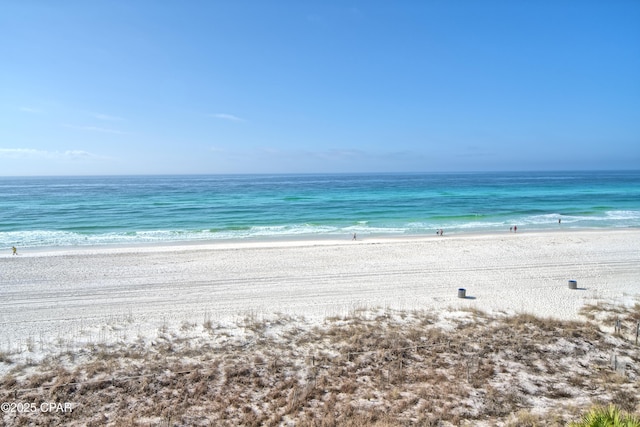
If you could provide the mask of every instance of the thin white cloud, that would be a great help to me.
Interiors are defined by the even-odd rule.
[[[430,158],[423,153],[410,150],[403,150],[384,151],[360,149],[359,147],[328,149],[308,149],[282,148],[266,146],[258,146],[242,148],[229,146],[226,150],[221,146],[209,147],[210,165],[220,172],[236,173],[241,172],[245,173],[306,172],[338,172],[395,171],[410,168],[414,170],[419,170],[429,164]]]
[[[231,114],[223,113],[215,113],[217,114],[212,114],[211,117],[212,117],[223,120],[233,121],[238,122],[242,122],[246,121],[246,120]]]
[[[351,162],[356,163],[360,161],[400,160],[415,159],[424,157],[421,153],[409,150],[405,150],[374,152],[358,149],[328,149],[324,150],[286,149],[281,149],[273,147],[257,147],[244,150],[231,150],[220,147],[211,146],[208,150],[221,156],[233,157],[254,158],[264,159],[268,157],[275,158],[292,160],[313,159],[330,162],[340,162],[338,163]]]
[[[36,158],[59,159],[78,159],[82,158],[87,159],[103,159],[104,157],[82,150],[51,151],[26,148],[0,148],[0,158],[23,159]]]
[[[64,124],[63,126],[67,128],[84,131],[99,132],[103,133],[120,134],[126,134],[126,133],[115,129],[99,127],[91,126],[81,126]]]
[[[97,119],[105,121],[120,121],[124,120],[123,118],[116,116],[98,113],[93,113],[92,116]]]
[[[39,109],[30,107],[20,107],[19,110],[23,112],[38,114],[38,113],[42,113],[43,111]]]
[[[68,150],[63,153],[64,157],[77,158],[97,158],[98,156],[83,150]]]

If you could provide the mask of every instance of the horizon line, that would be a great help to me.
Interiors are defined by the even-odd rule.
[[[524,173],[564,173],[607,172],[640,172],[640,168],[636,169],[551,169],[545,170],[537,169],[515,170],[471,170],[464,171],[460,170],[442,171],[396,171],[378,172],[374,171],[366,172],[268,172],[204,173],[134,173],[112,174],[87,174],[57,175],[46,174],[40,175],[0,175],[0,179],[9,178],[88,178],[111,177],[184,177],[207,176],[275,176],[280,175],[285,176],[342,175],[434,175],[457,174],[501,174]]]

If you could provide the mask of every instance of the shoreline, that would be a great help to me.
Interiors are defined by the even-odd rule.
[[[122,243],[91,245],[52,246],[18,248],[18,255],[41,256],[66,255],[72,254],[127,253],[180,250],[200,250],[287,247],[330,246],[348,244],[373,244],[440,240],[441,239],[465,239],[501,237],[512,235],[517,236],[570,234],[581,233],[620,233],[640,231],[639,227],[628,227],[624,228],[577,228],[521,230],[517,232],[503,231],[472,231],[451,233],[441,236],[434,234],[399,235],[388,234],[358,235],[356,242],[348,235],[342,238],[330,235],[301,237],[292,236],[280,237],[194,240],[184,240],[131,243]],[[12,257],[11,248],[7,248],[7,253],[0,254],[0,258]]]

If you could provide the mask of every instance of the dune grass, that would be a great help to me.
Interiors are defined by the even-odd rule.
[[[266,320],[250,314],[233,325],[220,325],[207,316],[203,325],[185,324],[175,331],[165,325],[152,340],[126,344],[97,344],[87,346],[80,352],[58,354],[33,367],[13,362],[10,355],[4,355],[0,362],[11,366],[11,371],[0,380],[0,398],[4,401],[39,402],[73,402],[72,413],[16,413],[3,415],[5,425],[142,425],[351,426],[456,425],[563,426],[580,420],[583,413],[595,405],[613,404],[629,413],[637,410],[640,393],[638,349],[629,337],[612,334],[598,322],[599,315],[585,321],[562,321],[528,315],[492,315],[476,310],[447,313],[362,310],[348,316],[330,318],[321,323],[280,315]],[[623,309],[624,320],[634,319],[633,309]],[[591,306],[586,312],[597,313]]]

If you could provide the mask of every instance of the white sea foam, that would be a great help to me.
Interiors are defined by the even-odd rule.
[[[612,211],[607,211],[606,214],[608,219],[623,220],[640,220],[640,211],[622,210],[616,210]]]
[[[31,247],[81,246],[119,244],[154,243],[169,241],[188,241],[250,239],[255,238],[259,239],[296,237],[341,236],[356,233],[360,235],[407,235],[430,234],[435,230],[444,229],[448,234],[469,232],[500,231],[517,224],[521,229],[543,229],[557,228],[560,218],[564,227],[579,228],[640,227],[640,211],[632,210],[611,210],[598,215],[571,215],[556,213],[541,214],[508,218],[501,220],[476,220],[464,222],[444,219],[440,222],[418,221],[399,223],[373,224],[369,221],[359,221],[354,224],[344,226],[309,224],[310,223],[257,226],[235,229],[213,230],[208,229],[192,230],[156,230],[128,231],[90,234],[67,231],[56,231],[40,230],[0,232],[0,248],[8,249],[12,246]]]

